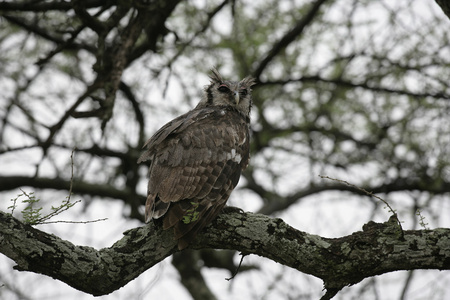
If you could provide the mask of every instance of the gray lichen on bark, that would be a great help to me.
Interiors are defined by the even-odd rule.
[[[290,226],[280,219],[258,214],[233,212],[221,214],[211,225],[206,228],[190,246],[191,249],[232,249],[247,254],[255,254],[261,256],[322,279],[327,292],[322,299],[330,299],[345,286],[355,284],[365,278],[397,270],[428,269],[450,270],[450,229],[418,230],[403,231],[396,220],[392,218],[384,223],[369,222],[363,226],[363,230],[341,238],[326,238],[300,231]],[[54,235],[49,234],[22,223],[8,214],[0,212],[0,252],[17,262],[16,270],[29,271],[47,275],[64,282],[79,290],[95,295],[104,295],[120,288],[162,260],[178,251],[170,231],[164,231],[157,225],[151,224],[125,231],[123,238],[110,247],[97,250],[91,247],[77,246]]]

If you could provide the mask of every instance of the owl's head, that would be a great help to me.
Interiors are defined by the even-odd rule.
[[[198,108],[210,106],[231,106],[246,116],[249,116],[252,103],[251,91],[251,87],[256,83],[254,79],[250,77],[247,77],[238,82],[224,80],[218,71],[213,67],[212,74],[210,77],[211,81],[210,85],[205,87],[205,92],[197,107]]]

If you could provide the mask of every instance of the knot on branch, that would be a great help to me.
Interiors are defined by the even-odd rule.
[[[383,223],[377,223],[373,221],[369,221],[368,223],[363,225],[363,231],[369,234],[377,234],[377,235],[381,234],[393,236],[400,240],[404,240],[404,232],[401,226],[397,216],[398,215],[394,214],[389,218],[389,220]]]

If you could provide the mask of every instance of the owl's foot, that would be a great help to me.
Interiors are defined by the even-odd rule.
[[[240,208],[232,206],[225,206],[222,210],[222,212],[227,213],[238,213],[242,214],[245,212]]]

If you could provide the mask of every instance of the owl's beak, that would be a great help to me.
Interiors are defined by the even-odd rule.
[[[240,98],[239,92],[237,90],[234,94],[235,102],[237,104],[239,104]]]

